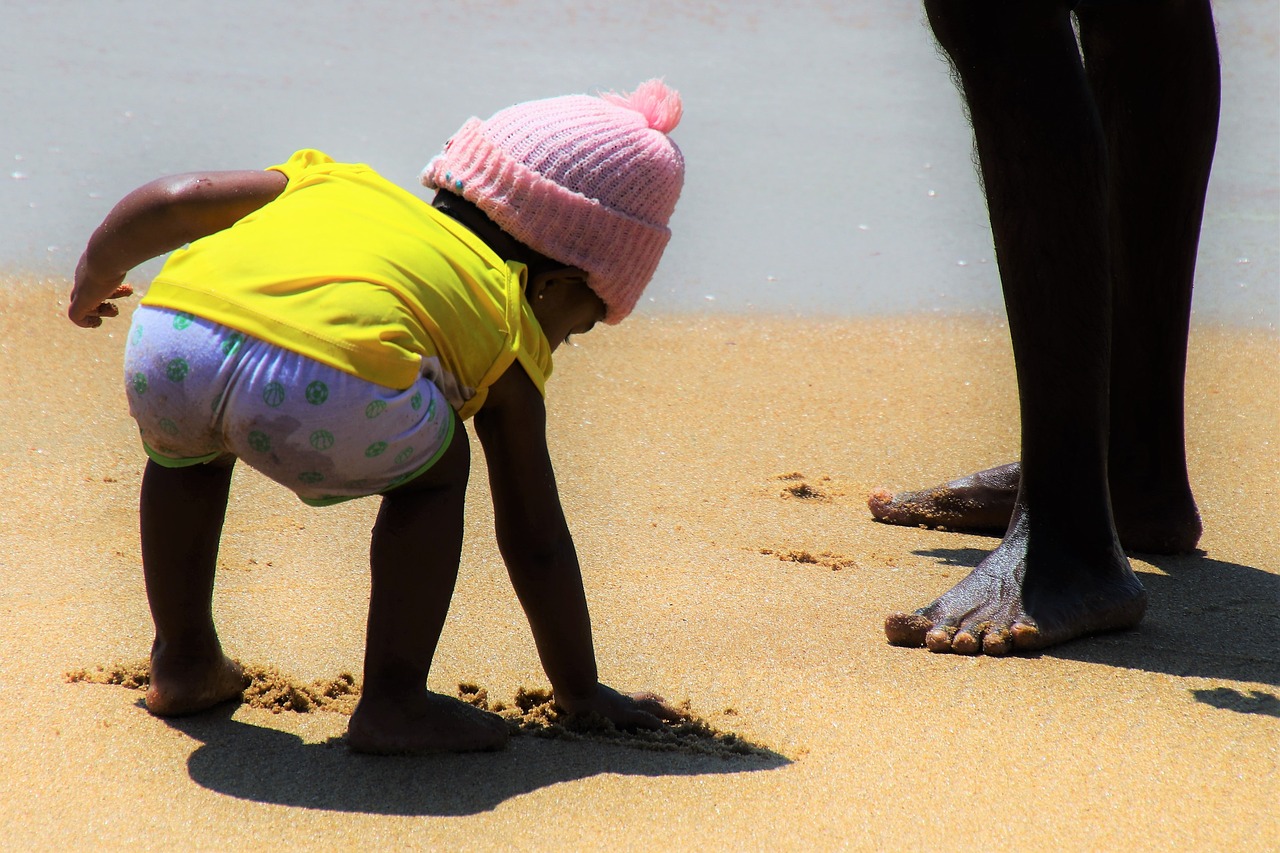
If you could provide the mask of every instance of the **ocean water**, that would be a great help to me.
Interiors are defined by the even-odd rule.
[[[154,176],[196,170],[264,167],[303,147],[317,147],[340,159],[368,162],[393,181],[415,189],[418,169],[465,120],[529,98],[630,87],[661,75],[684,95],[685,119],[672,135],[686,153],[688,175],[670,247],[640,310],[849,316],[898,313],[1002,311],[999,282],[961,104],[915,3],[845,2],[546,2],[321,2],[304,7],[270,0],[33,3],[0,0],[0,95],[6,108],[0,135],[0,270],[69,276],[89,233],[121,195]],[[1280,28],[1273,0],[1227,0],[1217,5],[1224,87],[1220,138],[1202,237],[1194,309],[1196,321],[1275,328],[1280,319]]]

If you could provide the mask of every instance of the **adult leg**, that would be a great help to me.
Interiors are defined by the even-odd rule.
[[[1086,72],[1100,112],[1109,154],[1113,314],[1109,475],[1117,531],[1125,548],[1153,553],[1184,553],[1194,549],[1202,529],[1186,473],[1183,408],[1187,331],[1197,242],[1216,136],[1219,102],[1219,67],[1212,16],[1208,1],[1099,4],[1078,12]],[[870,495],[869,506],[874,517],[884,522],[977,531],[1003,530],[1013,512],[1021,470],[1014,462],[923,490],[894,494],[883,488]]]
[[[1113,323],[1110,410],[1110,484],[1116,524],[1126,549],[1155,553],[1184,553],[1195,549],[1202,528],[1187,476],[1184,436],[1184,389],[1188,328],[1196,254],[1207,185],[1215,147],[1219,105],[1219,63],[1209,0],[1171,0],[1154,4],[1101,4],[1079,10],[1078,19],[1087,75],[1101,115],[1108,148],[1111,177],[1111,252],[1113,276]]]
[[[167,468],[149,460],[144,471],[140,503],[142,554],[147,595],[155,627],[147,708],[156,715],[169,716],[198,712],[239,696],[247,682],[239,665],[224,656],[213,620],[211,607],[218,550],[235,458],[228,457],[206,464],[184,468]]]
[[[1025,3],[1020,0],[925,0],[930,21],[958,76],[972,122],[1006,303],[1020,395],[1022,469],[1017,498],[1006,538],[971,574],[934,603],[913,614],[893,614],[885,624],[891,642],[943,651],[1000,653],[1048,646],[1086,633],[1132,626],[1141,619],[1147,598],[1120,547],[1112,520],[1107,481],[1108,382],[1110,369],[1111,297],[1107,220],[1107,162],[1101,125],[1087,81],[1066,3]]]
[[[449,449],[431,469],[407,484],[384,495],[374,529],[371,546],[371,587],[362,696],[348,728],[348,742],[353,750],[375,753],[417,753],[495,749],[506,743],[508,732],[502,719],[453,698],[429,692],[426,683],[456,581],[461,554],[465,494],[471,456],[465,429],[458,423]]]

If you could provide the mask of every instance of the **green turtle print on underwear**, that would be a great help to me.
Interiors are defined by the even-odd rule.
[[[321,429],[313,431],[308,439],[310,444],[316,451],[326,451],[333,447],[335,442],[335,438],[332,433],[326,430]]]

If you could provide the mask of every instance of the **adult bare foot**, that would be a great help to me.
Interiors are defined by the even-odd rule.
[[[196,657],[168,653],[152,648],[150,681],[145,700],[148,711],[157,716],[179,716],[197,713],[231,700],[240,698],[249,681],[240,664],[224,656],[219,649],[216,656],[205,655]]]
[[[966,532],[1002,534],[1007,528],[1017,499],[1021,470],[1020,463],[1010,463],[974,473],[932,488],[895,494],[884,488],[877,489],[869,496],[868,505],[874,518],[885,523],[907,526],[922,526]],[[1121,543],[1126,550],[1152,554],[1184,554],[1194,551],[1202,532],[1202,524],[1193,496],[1185,482],[1156,483],[1148,482],[1136,487],[1114,482],[1125,478],[1113,474],[1112,503],[1115,522]]]
[[[453,698],[423,690],[420,694],[401,700],[370,698],[366,693],[353,714],[347,733],[348,744],[352,751],[376,754],[419,754],[499,750],[505,745],[509,737],[509,728],[501,717]]]
[[[1002,533],[1007,529],[1018,493],[1020,474],[1020,463],[1011,463],[982,471],[927,489],[895,494],[881,487],[871,494],[868,505],[874,518],[885,523],[908,526],[944,527],[951,530],[996,533]]]
[[[894,613],[887,618],[884,629],[891,645],[927,647],[934,652],[1000,655],[1052,646],[1083,635],[1130,628],[1141,622],[1148,596],[1120,550],[1112,547],[1090,555],[1060,543],[1056,547],[1039,541],[1031,548],[1026,523],[1019,519],[999,547],[984,559],[967,577],[933,603],[913,613]]]
[[[1151,484],[1135,487],[1116,482],[1118,478],[1113,474],[1111,492],[1114,521],[1122,544],[1127,551],[1150,554],[1187,554],[1195,550],[1203,530],[1201,518],[1189,486],[1183,478],[1181,483]]]

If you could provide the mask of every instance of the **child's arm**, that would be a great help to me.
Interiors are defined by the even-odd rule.
[[[490,388],[488,398],[476,418],[476,428],[488,463],[498,542],[514,587],[529,620],[542,663],[552,686],[557,703],[569,713],[597,712],[623,726],[658,727],[659,718],[673,720],[681,715],[652,695],[624,695],[598,682],[589,616],[576,551],[564,517],[545,440],[546,414],[542,396],[524,371],[516,363]]]
[[[277,197],[288,181],[279,171],[232,171],[188,174],[157,179],[129,193],[112,210],[91,237],[77,267],[68,315],[72,322],[87,329],[101,325],[102,318],[117,316],[117,307],[103,300],[128,295],[122,284],[125,274],[136,265],[225,228]]]

